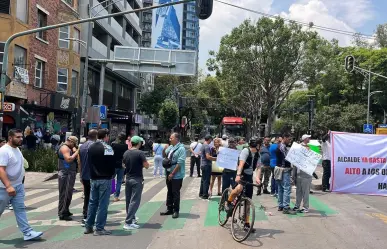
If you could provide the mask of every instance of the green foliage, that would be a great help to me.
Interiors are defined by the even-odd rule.
[[[25,159],[28,161],[29,165],[28,171],[52,173],[52,172],[57,171],[58,165],[58,159],[57,155],[54,150],[50,149],[46,149],[40,148],[34,151],[32,150],[22,150],[22,153]]]
[[[377,26],[376,33],[376,42],[379,47],[383,48],[387,48],[387,22],[386,24],[382,24]]]
[[[159,112],[159,117],[164,127],[168,129],[172,129],[176,124],[176,122],[178,118],[179,113],[178,110],[176,103],[173,101],[168,99],[163,102],[161,108]]]

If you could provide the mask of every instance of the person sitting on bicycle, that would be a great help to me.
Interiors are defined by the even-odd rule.
[[[246,197],[252,199],[253,193],[253,185],[248,184],[244,186],[238,182],[241,180],[248,183],[253,183],[253,174],[255,169],[257,170],[256,175],[256,181],[259,186],[261,184],[260,177],[261,173],[261,169],[259,163],[258,164],[259,158],[259,151],[257,148],[262,142],[255,138],[251,138],[249,141],[249,147],[242,150],[239,159],[239,163],[237,171],[237,176],[235,180],[238,184],[232,191],[229,196],[228,200],[225,205],[226,212],[233,209],[231,205],[236,196],[238,196],[242,191],[245,186],[245,193]],[[249,218],[250,217],[246,216],[246,221],[245,228],[249,228],[250,226],[249,222]]]

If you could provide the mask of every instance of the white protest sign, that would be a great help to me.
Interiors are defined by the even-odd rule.
[[[240,154],[240,151],[235,149],[231,149],[223,147],[221,147],[221,148],[218,155],[217,156],[216,165],[219,167],[226,169],[234,170],[236,171],[238,163],[238,159]]]
[[[304,172],[312,176],[318,164],[322,157],[321,155],[295,142],[294,142],[287,155],[285,159],[286,160]]]

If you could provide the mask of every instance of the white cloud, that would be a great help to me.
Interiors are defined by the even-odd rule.
[[[352,32],[356,32],[356,28],[360,27],[367,21],[373,19],[373,6],[371,0],[294,0],[294,2],[289,8],[288,12],[274,13],[286,18],[307,23],[312,22],[316,25]],[[252,18],[254,21],[262,16],[216,2],[214,2],[214,8],[212,16],[208,19],[200,22],[200,40],[199,63],[200,68],[205,69],[209,50],[218,50],[221,37],[229,33],[235,27],[239,26],[241,22],[247,18]],[[269,13],[274,0],[223,0],[250,9]],[[329,40],[335,39],[339,40],[339,44],[342,46],[350,45],[352,41],[352,36],[334,33],[320,30],[316,30],[320,35]]]
[[[221,38],[225,35],[231,32],[232,28],[239,26],[246,18],[250,18],[254,20],[258,19],[260,16],[254,13],[239,9],[216,2],[214,2],[213,11],[212,15],[206,20],[200,20],[200,39],[199,62],[199,67],[206,70],[206,62],[208,58],[208,52],[211,50],[218,50]],[[223,0],[236,5],[254,10],[261,11],[266,13],[270,12],[273,0]]]

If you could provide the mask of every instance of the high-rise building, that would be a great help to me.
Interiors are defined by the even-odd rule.
[[[183,20],[182,45],[182,49],[185,50],[192,50],[199,51],[199,35],[200,31],[199,20],[195,12],[195,2],[190,2],[185,4],[184,3]]]
[[[113,65],[110,63],[104,65],[100,63],[89,60],[87,83],[88,87],[88,106],[98,104],[100,95],[99,91],[103,82],[103,104],[108,107],[107,117],[111,119],[112,129],[116,129],[113,133],[122,132],[130,133],[132,128],[132,117],[135,111],[135,103],[137,88],[141,87],[141,81],[138,73],[117,71],[112,71]],[[141,45],[142,30],[140,24],[140,12],[100,20],[93,22],[93,28],[89,31],[89,24],[82,24],[82,36],[81,40],[88,41],[88,55],[83,49],[82,56],[83,69],[86,56],[95,59],[114,59],[114,46],[122,46],[137,47]],[[142,8],[142,0],[103,1],[105,0],[80,0],[80,9],[81,17],[98,16],[130,10]],[[81,74],[83,83],[83,72]],[[104,66],[106,70],[101,70]]]

